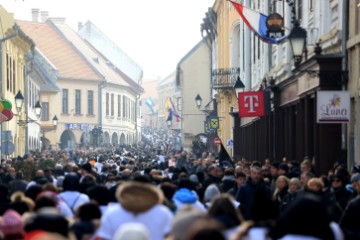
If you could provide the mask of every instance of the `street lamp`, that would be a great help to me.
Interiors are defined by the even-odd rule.
[[[15,97],[15,103],[17,110],[18,113],[20,113],[23,105],[24,103],[24,97],[22,94],[21,90],[19,90]],[[35,107],[35,113],[37,118],[40,119],[42,107],[40,103],[40,101],[37,101],[34,107]],[[29,119],[21,120],[21,119],[17,121],[17,124],[20,126],[25,126],[29,123],[35,122],[36,120]],[[27,119],[27,116],[26,117]]]
[[[24,102],[24,98],[21,92],[21,90],[19,90],[15,97],[15,103],[17,110],[18,114],[21,110],[22,106]]]
[[[40,119],[42,107],[39,101],[40,100],[38,100],[35,105],[35,113],[38,119]]]
[[[56,127],[58,123],[58,119],[56,115],[52,118],[53,126]]]
[[[202,103],[202,99],[200,95],[198,93],[195,99],[196,106],[200,109]]]
[[[238,98],[238,94],[239,94],[241,90],[245,88],[245,86],[241,80],[239,75],[233,87],[236,95],[236,98]]]
[[[307,35],[307,31],[303,28],[301,27],[299,22],[297,21],[296,21],[294,26],[289,35],[288,38],[289,39],[293,55],[294,61],[294,63],[296,67],[301,63],[304,50],[306,42]]]

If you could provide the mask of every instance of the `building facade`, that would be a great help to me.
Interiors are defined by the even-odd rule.
[[[360,97],[359,87],[360,79],[359,64],[360,66],[360,10],[359,1],[349,1],[349,30],[349,36],[346,45],[348,52],[348,58],[349,81],[348,88],[350,92],[351,100],[351,117],[350,122],[348,125],[348,138],[347,136],[348,144],[348,165],[352,166],[359,163],[360,151],[359,153],[360,146],[360,142],[359,138],[360,134],[360,123],[358,120],[360,117],[359,105]]]
[[[221,120],[220,128],[217,132],[222,141],[233,138],[234,144],[232,155],[238,158],[244,157],[249,159],[262,161],[267,157],[273,161],[294,160],[300,161],[305,157],[312,159],[317,173],[325,173],[336,162],[344,162],[347,152],[345,140],[346,125],[337,123],[329,124],[317,124],[316,111],[317,96],[319,91],[345,90],[347,82],[346,50],[343,44],[346,38],[347,14],[347,5],[342,1],[263,1],[259,0],[251,1],[235,1],[250,9],[268,15],[274,11],[284,17],[285,35],[289,35],[297,20],[307,33],[306,43],[301,62],[295,65],[289,41],[284,41],[278,44],[270,44],[263,41],[250,30],[231,3],[224,0],[216,0],[213,6],[213,10],[216,14],[216,21],[210,17],[202,25],[212,39],[212,81],[213,95],[217,103],[217,114]],[[257,117],[239,118],[237,98],[234,94],[233,87],[238,76],[245,86],[244,91],[267,91],[271,99],[271,110],[269,114],[263,117]],[[230,154],[231,149],[227,148]]]
[[[66,24],[62,22],[55,22],[54,24],[67,40],[71,42],[92,69],[102,76],[102,83],[97,85],[97,91],[100,98],[93,98],[98,101],[99,113],[97,116],[98,126],[90,126],[90,132],[94,128],[100,129],[100,133],[97,145],[112,146],[133,144],[138,141],[141,129],[139,119],[139,104],[140,94],[144,91],[136,82],[132,80],[112,63],[108,58],[74,31]]]
[[[165,129],[181,130],[181,121],[176,121],[174,117],[171,121],[167,122],[168,113],[166,105],[167,103],[167,99],[170,98],[173,102],[176,101],[176,93],[178,97],[179,95],[178,91],[176,84],[176,71],[174,71],[166,77],[158,82],[157,90],[158,94],[158,128]],[[169,126],[166,124],[170,124]]]
[[[207,114],[204,106],[211,101],[211,85],[209,80],[211,77],[211,54],[210,47],[207,43],[207,39],[204,38],[179,61],[177,68],[177,76],[176,80],[177,88],[180,89],[181,94],[179,98],[175,99],[178,111],[181,111],[182,116],[181,125],[181,134],[184,150],[190,151],[194,140],[202,136],[205,142],[209,141],[209,137],[204,130],[204,124]],[[202,105],[199,109],[196,105],[195,99],[198,94],[202,99]]]
[[[83,146],[90,144],[84,136],[86,128],[98,125],[99,108],[98,105],[98,89],[102,82],[102,76],[92,68],[88,64],[74,47],[59,32],[54,22],[48,19],[46,22],[37,22],[17,21],[21,29],[34,41],[36,46],[39,50],[48,60],[58,72],[56,83],[60,91],[53,94],[45,94],[41,96],[41,100],[43,107],[47,106],[51,111],[44,122],[44,130],[48,126],[55,114],[59,119],[57,128],[55,134],[56,143],[50,143],[57,149],[75,149],[76,147]],[[47,133],[51,135],[54,133]]]
[[[27,92],[29,82],[27,78],[27,73],[29,69],[30,56],[34,50],[34,43],[15,23],[13,15],[0,6],[0,15],[2,20],[1,27],[3,30],[1,34],[0,50],[1,54],[0,59],[1,71],[1,94],[3,99],[11,103],[12,117],[2,112],[2,116],[1,131],[8,133],[6,138],[1,140],[1,145],[6,146],[1,154],[6,157],[19,156],[23,156],[27,151],[29,146],[40,146],[40,123],[34,113],[34,107],[33,102],[39,101],[39,87],[36,85],[31,85],[31,92]],[[23,95],[24,99],[24,103],[21,108],[17,109],[15,102],[15,96],[20,91]],[[28,132],[28,126],[36,130],[33,132]],[[27,124],[20,124],[20,121],[23,121]],[[31,119],[31,123],[26,123]]]
[[[142,127],[154,129],[158,129],[158,117],[157,117],[159,110],[159,102],[157,88],[158,83],[158,79],[144,79],[141,84],[141,85],[144,90],[144,92],[141,96],[141,123]]]

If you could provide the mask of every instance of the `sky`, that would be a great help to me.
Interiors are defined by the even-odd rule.
[[[31,20],[31,9],[37,8],[41,11],[49,11],[49,17],[62,17],[66,18],[66,22],[76,31],[79,22],[85,23],[89,20],[94,24],[124,52],[140,66],[144,72],[144,78],[154,79],[157,78],[164,78],[176,70],[176,65],[201,39],[200,26],[209,7],[213,6],[215,0],[107,0],[0,0],[0,4],[9,12],[14,13],[15,19],[22,20]]]

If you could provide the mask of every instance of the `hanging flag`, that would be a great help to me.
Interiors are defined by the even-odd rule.
[[[257,12],[238,3],[237,3],[230,0],[227,0],[231,2],[248,28],[263,41],[267,43],[275,44],[279,44],[280,43],[287,38],[287,36],[283,36],[283,37],[277,39],[268,37],[266,36],[268,31],[268,29],[266,23],[267,16],[261,13]]]
[[[148,107],[151,112],[152,115],[156,114],[155,113],[154,109],[155,103],[154,99],[150,96],[146,101],[145,103]]]
[[[167,120],[172,120],[173,116],[174,117],[176,118],[176,122],[178,122],[180,121],[182,117],[181,116],[177,111],[170,97],[169,96],[166,100],[165,105],[165,115]]]
[[[175,117],[176,117],[176,121],[178,122],[180,121],[182,117],[181,116],[176,109],[176,108],[172,100],[170,99],[172,98],[169,98],[170,100],[172,112]]]
[[[219,165],[220,165],[225,168],[226,167],[231,167],[233,168],[234,166],[231,158],[225,148],[221,140],[221,146],[218,157],[219,157]]]

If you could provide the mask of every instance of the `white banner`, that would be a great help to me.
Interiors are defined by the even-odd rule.
[[[350,118],[350,95],[348,91],[317,91],[317,123],[345,123],[349,122]]]

